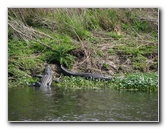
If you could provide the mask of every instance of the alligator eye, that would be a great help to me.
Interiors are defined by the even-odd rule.
[[[49,86],[49,83],[47,83],[47,86]]]

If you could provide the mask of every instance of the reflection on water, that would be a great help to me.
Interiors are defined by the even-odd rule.
[[[8,90],[8,120],[11,121],[158,121],[158,94],[156,93],[131,92],[114,90],[112,89],[92,90],[73,90],[69,89],[53,88],[45,92],[41,90],[35,90],[29,87],[25,88],[13,88]]]

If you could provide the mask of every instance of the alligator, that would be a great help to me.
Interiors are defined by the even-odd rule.
[[[44,75],[36,75],[37,77],[41,77],[41,82],[36,82],[32,84],[32,86],[37,87],[41,87],[45,88],[46,87],[50,87],[52,83],[53,79],[53,74],[50,66],[48,64],[45,69]]]
[[[46,88],[51,86],[52,82],[53,81],[60,82],[57,80],[53,80],[53,73],[50,66],[48,64],[45,69],[44,75],[34,75],[35,77],[39,77],[41,78],[41,82],[35,82],[30,86],[39,87]],[[93,79],[98,79],[109,80],[113,79],[112,76],[104,76],[101,74],[84,73],[78,73],[69,71],[61,65],[62,72],[64,75],[71,76],[77,76]]]
[[[97,74],[87,73],[78,73],[69,71],[61,65],[61,68],[64,75],[71,76],[78,76],[92,79],[98,79],[109,80],[113,79],[112,76],[105,76],[101,74]]]

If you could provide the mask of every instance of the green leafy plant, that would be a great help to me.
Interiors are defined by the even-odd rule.
[[[136,73],[138,74],[132,73],[134,74],[129,74],[124,78],[115,78],[114,81],[114,86],[118,89],[136,90],[142,91],[146,91],[151,92],[158,91],[158,75],[155,73],[144,73],[146,74],[140,73]]]
[[[48,60],[52,61],[54,60],[60,63],[61,64],[63,64],[67,66],[68,67],[70,67],[72,63],[73,63],[75,58],[74,56],[70,54],[70,50],[71,51],[76,48],[76,47],[70,44],[58,44],[60,45],[56,45],[54,46],[55,52],[49,52],[49,50],[46,54]]]

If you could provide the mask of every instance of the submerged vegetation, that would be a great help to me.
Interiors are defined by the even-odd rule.
[[[45,64],[51,64],[53,69],[55,65],[62,64],[73,71],[89,72],[94,73],[109,74],[115,78],[111,81],[103,81],[99,80],[95,81],[77,77],[67,77],[61,76],[60,83],[52,85],[57,86],[79,88],[89,88],[96,87],[94,88],[113,87],[117,89],[129,89],[145,91],[157,91],[158,87],[158,9],[153,8],[153,9],[148,8],[136,9],[91,9],[61,9],[27,8],[19,9],[9,8],[8,10],[8,81],[9,87],[20,86],[24,86],[36,81],[36,80],[32,75],[40,73],[41,74],[45,67]],[[61,74],[57,67],[54,71],[55,78],[59,77]],[[123,78],[119,78],[118,76],[123,76]]]

